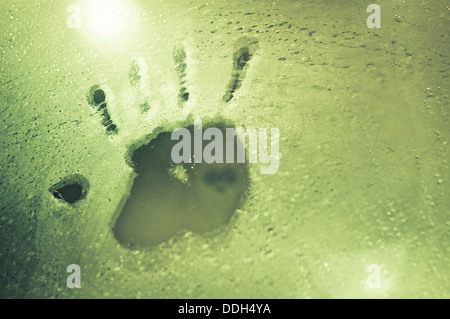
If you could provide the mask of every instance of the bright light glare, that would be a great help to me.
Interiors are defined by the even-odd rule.
[[[122,35],[128,29],[130,22],[130,7],[127,0],[88,0],[86,3],[86,10],[87,26],[90,31],[95,35],[102,38],[113,38]]]

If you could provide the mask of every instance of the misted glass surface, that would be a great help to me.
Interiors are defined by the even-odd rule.
[[[449,99],[450,5],[449,1],[383,1],[372,7],[370,1],[279,1],[71,0],[53,1],[21,0],[0,3],[0,298],[448,298],[450,289],[449,148],[450,131]],[[213,140],[206,135],[206,127],[239,128],[256,134],[253,145],[247,138],[244,163],[173,164],[171,133],[180,128],[191,128],[198,119],[204,122],[202,149]],[[80,279],[81,288],[71,288],[69,281]]]

